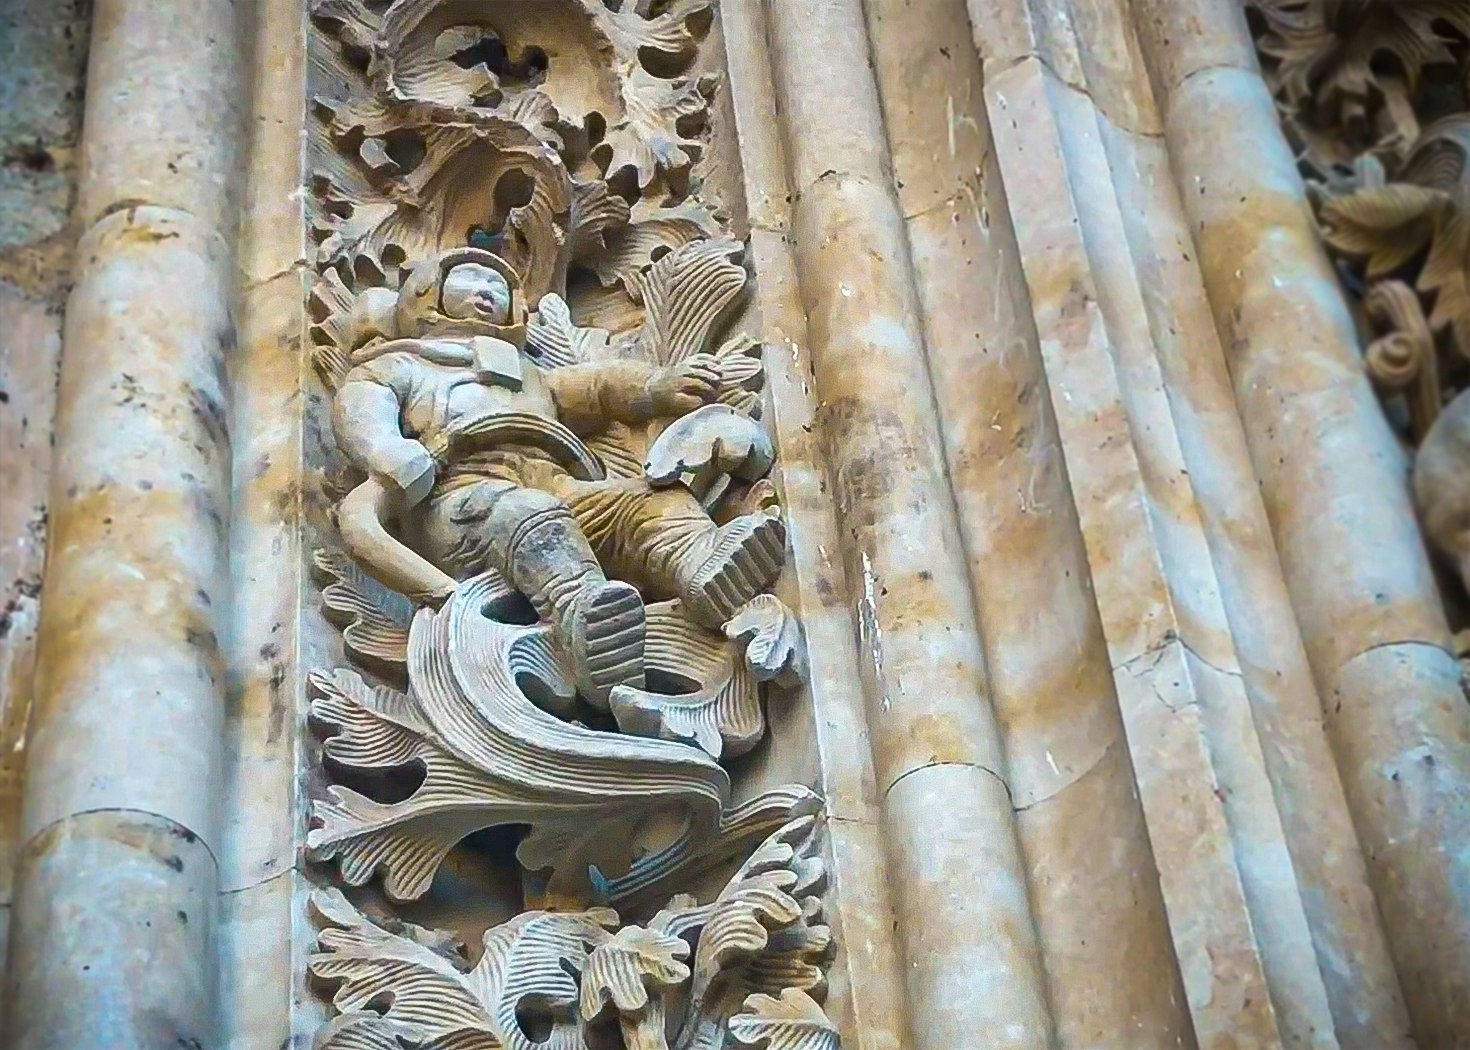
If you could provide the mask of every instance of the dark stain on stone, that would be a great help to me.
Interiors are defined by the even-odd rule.
[[[130,225],[126,233],[126,239],[141,243],[151,244],[179,238],[180,234],[176,231],[161,230],[146,226],[131,225],[136,219],[130,216]]]
[[[219,649],[219,642],[216,633],[211,629],[200,629],[193,627],[186,627],[184,633],[185,640],[190,646],[202,649],[209,653],[217,653]]]
[[[228,448],[229,434],[224,405],[217,396],[196,386],[190,386],[188,392],[190,408],[195,418],[206,432],[216,449]]]
[[[129,222],[135,221],[135,215],[137,209],[148,205],[147,201],[135,198],[123,198],[109,204],[98,215],[99,220],[116,213],[126,211],[134,214],[129,216]]]
[[[5,154],[4,163],[6,167],[32,174],[46,174],[56,171],[56,158],[52,153],[40,140],[30,143],[22,144],[14,147]]]

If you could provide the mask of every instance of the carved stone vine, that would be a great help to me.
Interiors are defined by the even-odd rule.
[[[767,790],[736,804],[725,763],[760,744],[768,689],[798,684],[806,668],[801,623],[770,590],[784,562],[785,524],[768,477],[777,456],[761,420],[762,345],[730,327],[748,289],[743,247],[700,194],[698,170],[717,81],[692,70],[713,15],[705,0],[315,0],[313,205],[316,281],[311,300],[314,364],[331,401],[336,544],[316,552],[325,615],[341,629],[348,666],[314,671],[308,683],[325,784],[313,807],[309,851],[347,889],[376,884],[390,903],[423,898],[450,852],[467,837],[493,827],[514,827],[527,911],[488,931],[475,957],[454,946],[454,935],[367,913],[339,888],[315,894],[321,930],[311,970],[331,991],[336,1014],[316,1044],[328,1048],[836,1048],[837,1034],[818,1006],[830,944],[821,916],[820,800],[801,784]],[[747,858],[711,904],[681,894],[697,873]],[[580,311],[618,322],[606,328],[576,323]]]

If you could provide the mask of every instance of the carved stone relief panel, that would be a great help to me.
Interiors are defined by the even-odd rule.
[[[311,973],[332,1017],[318,1034],[318,1047],[836,1048],[837,1034],[819,1007],[831,945],[822,919],[821,800],[805,785],[743,785],[728,763],[762,745],[768,691],[789,702],[806,666],[800,621],[771,591],[785,560],[786,525],[770,476],[778,454],[762,421],[762,344],[739,325],[750,282],[735,203],[719,192],[711,126],[721,87],[708,53],[719,26],[710,0],[319,0],[312,6],[312,229],[317,277],[309,306],[319,391],[321,612],[341,631],[341,662],[310,673],[311,719],[320,736],[309,846],[319,877]],[[462,890],[455,918],[423,925],[415,908],[465,852],[513,874],[512,903],[485,885]],[[736,867],[721,890],[709,873]]]

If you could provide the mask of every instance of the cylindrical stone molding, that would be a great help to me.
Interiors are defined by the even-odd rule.
[[[902,214],[894,193],[861,3],[856,0],[774,0],[766,5],[776,96],[792,183],[794,254],[808,330],[833,500],[837,505],[846,565],[861,623],[862,666],[890,878],[894,881],[915,1050],[949,1050],[961,1046],[1032,1048],[1051,1044],[1052,1027],[997,726],[986,694],[985,669],[935,413]]]
[[[816,425],[817,397],[811,386],[806,316],[800,300],[790,235],[791,196],[780,127],[770,117],[776,108],[763,11],[754,3],[725,6],[721,12],[731,102],[738,134],[760,317],[771,351],[765,360],[771,424],[780,444],[780,483],[783,505],[792,522],[787,578],[806,629],[814,745],[827,816],[832,896],[825,914],[842,952],[829,977],[832,991],[823,1007],[842,1029],[847,1050],[905,1050],[911,1025],[899,949],[899,930],[882,842],[881,815],[870,747],[864,690],[855,672],[858,658],[854,611],[840,560],[843,530],[830,498]]]
[[[995,708],[1001,729],[1058,1045],[1090,1048],[1122,1042],[1135,1049],[1194,1046],[1190,1018],[1138,795],[1081,534],[1051,405],[1022,264],[983,97],[979,56],[973,47],[951,45],[971,34],[964,0],[931,0],[920,8],[900,0],[868,0],[865,7],[895,173],[923,315],[925,342]]]
[[[216,839],[224,674],[219,640],[229,597],[226,560],[229,477],[226,360],[234,344],[232,194],[243,97],[236,5],[226,0],[167,6],[140,0],[100,0],[96,6],[82,152],[76,283],[67,305],[52,480],[51,555],[47,565],[7,988],[6,1046],[21,1050],[73,1050],[215,1045]]]
[[[1234,0],[1134,0],[1141,46],[1161,101],[1175,180],[1188,214],[1207,290],[1225,348],[1248,444],[1312,670],[1324,701],[1323,713],[1419,1045],[1450,1046],[1470,1028],[1470,852],[1470,721],[1444,617],[1408,494],[1404,459],[1364,375],[1354,323],[1315,232],[1296,163],[1277,122],[1274,102],[1257,68],[1244,16]]]

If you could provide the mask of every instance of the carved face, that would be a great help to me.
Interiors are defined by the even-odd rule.
[[[475,320],[497,325],[510,323],[511,290],[504,276],[489,267],[476,263],[463,263],[453,267],[445,277],[442,292],[442,310],[447,316],[459,320]]]

